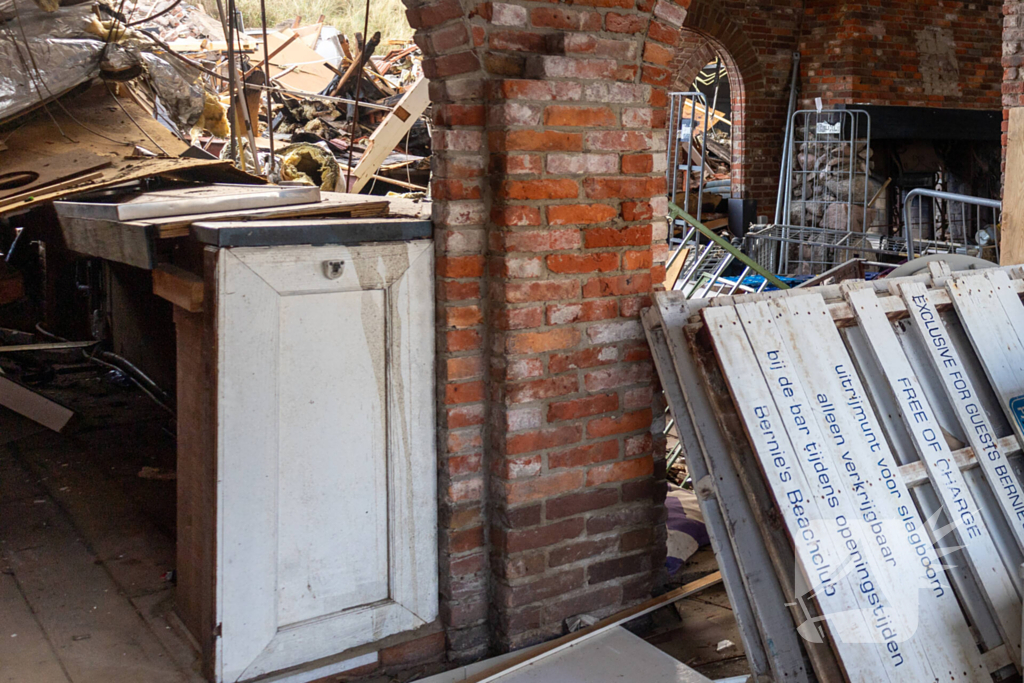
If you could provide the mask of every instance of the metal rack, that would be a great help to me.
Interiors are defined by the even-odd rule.
[[[836,110],[801,110],[794,113],[789,124],[786,166],[790,172],[786,174],[784,222],[797,224],[801,227],[826,227],[834,230],[840,228],[833,212],[830,223],[826,212],[831,205],[845,206],[845,230],[850,231],[856,226],[853,219],[855,210],[861,212],[860,226],[866,225],[870,171],[871,120],[867,111],[850,109]],[[793,221],[793,208],[799,208],[800,221]],[[862,151],[864,171],[859,170]],[[798,155],[803,158],[803,163],[796,163]]]

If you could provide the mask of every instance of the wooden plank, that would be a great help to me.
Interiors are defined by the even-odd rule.
[[[0,612],[3,616],[3,627],[0,631],[0,680],[4,683],[18,683],[23,680],[35,683],[71,683],[65,674],[60,662],[20,591],[14,577],[5,573],[0,575]]]
[[[1007,136],[1006,165],[1004,180],[1002,223],[1002,236],[1000,246],[1000,260],[1003,265],[1024,263],[1024,108],[1014,107],[1009,109],[1009,119]]]
[[[905,484],[910,488],[917,487],[928,481],[928,476],[923,462],[917,461],[900,467],[900,474]],[[970,447],[953,452],[953,457],[960,470],[965,472],[980,466],[975,450]],[[997,447],[1006,458],[1020,458],[1022,451],[1021,447],[1014,436],[997,439]]]
[[[870,401],[875,410],[872,416],[881,427],[897,464],[906,465],[917,458],[914,447],[900,417],[900,409],[884,375],[874,358],[865,334],[859,327],[850,327],[841,334],[854,362],[860,383],[853,388],[866,393],[854,393],[862,401]],[[937,572],[935,578],[940,581],[947,580],[952,585],[961,607],[976,630],[975,636],[985,650],[1002,645],[1003,641],[992,614],[989,610],[955,536],[934,534],[930,525],[924,524],[936,555],[941,558],[946,573]],[[914,504],[921,520],[937,519],[943,514],[941,503],[928,480],[922,485],[909,490],[909,498]],[[895,503],[900,503],[908,499],[899,486],[900,497]]]
[[[132,223],[95,219],[73,218],[60,218],[61,229],[67,245],[72,251],[149,270],[155,265],[155,229],[143,223]]]
[[[204,299],[204,283],[203,278],[189,271],[171,264],[160,264],[154,269],[152,277],[154,294],[191,313],[202,312]]]
[[[177,307],[174,311],[177,347],[177,491],[176,528],[177,586],[176,609],[182,621],[199,644],[202,655],[204,676],[213,680],[217,636],[216,587],[217,498],[216,489],[218,474],[216,415],[216,379],[217,365],[216,308],[208,305],[201,313],[190,313]],[[214,275],[216,249],[206,248],[203,253],[204,267],[205,300],[214,301]]]
[[[430,104],[429,93],[429,83],[425,77],[420,77],[401,98],[393,111],[389,113],[371,135],[367,144],[367,148],[352,172],[352,185],[348,192],[357,193],[370,181],[386,158],[402,140]],[[339,186],[344,187],[344,176],[339,176]]]
[[[40,196],[54,197],[67,190],[99,180],[104,174],[100,172],[92,172],[81,175],[46,186],[39,186],[35,190],[11,195],[0,202],[0,210],[4,211],[22,208],[36,202]],[[108,162],[104,164],[97,165],[97,169],[108,167],[112,164]]]
[[[845,562],[833,536],[822,523],[825,516],[794,451],[796,447],[786,436],[783,416],[776,407],[771,391],[759,368],[758,360],[741,326],[737,311],[731,308],[716,308],[704,310],[705,324],[714,342],[716,354],[744,424],[744,429],[759,459],[773,497],[791,535],[799,567],[809,590],[813,591],[822,610],[831,640],[849,680],[856,681],[897,681],[896,669],[904,663],[885,655],[875,643],[873,630],[865,617],[869,603],[856,588],[850,575],[834,575]],[[805,639],[822,637],[824,633],[816,623],[806,621],[799,629]],[[930,674],[918,670],[909,672],[918,680],[930,680]]]
[[[74,415],[72,411],[56,403],[33,391],[4,377],[0,377],[0,404],[54,431],[60,432]]]
[[[873,291],[861,289],[848,291],[847,297],[857,314],[859,323],[901,409],[904,424],[911,436],[919,457],[924,461],[934,488],[954,526],[954,532],[962,545],[969,564],[996,619],[1001,634],[1015,662],[1020,663],[1021,631],[1021,601],[984,523],[975,500],[959,468],[954,465],[952,456],[931,407],[926,400],[923,389]]]
[[[912,329],[917,333],[927,349],[932,369],[941,379],[942,385],[973,450],[973,454],[982,454],[981,458],[973,458],[979,464],[986,479],[1020,549],[1024,552],[1024,489],[1008,459],[1009,453],[1001,447],[1001,441],[978,398],[978,392],[968,374],[961,358],[934,306],[929,301],[926,288],[921,283],[905,283],[898,286],[902,298],[911,312]]]
[[[606,618],[593,625],[526,651],[503,661],[494,667],[467,678],[465,683],[489,683],[573,646],[600,635],[625,623],[675,602],[699,593],[704,590],[721,582],[722,577],[719,571],[703,578]]]
[[[41,189],[53,187],[64,181],[110,166],[111,160],[85,150],[75,150],[51,156],[41,157],[31,164],[26,164],[20,167],[5,165],[2,175],[15,174],[22,171],[39,174],[35,180],[27,184],[0,191],[0,204],[10,197],[35,194]]]
[[[697,484],[698,502],[726,588],[752,673],[756,676],[774,675],[777,680],[807,681],[808,677],[800,645],[785,616],[785,599],[771,568],[763,542],[749,514],[741,517],[731,529],[725,522],[720,497],[727,497],[729,504],[742,504],[746,502],[734,473],[727,479],[723,476],[717,477],[718,487],[710,487],[710,474],[682,388],[678,380],[665,331],[655,310],[649,308],[642,316],[655,363],[676,424],[676,430],[684,449],[688,470]],[[735,548],[734,537],[742,539],[744,553],[742,558]],[[774,630],[779,634],[774,639],[767,634]],[[764,642],[773,642],[770,652]],[[754,561],[747,560],[753,555],[757,555]]]
[[[1003,411],[1019,442],[1024,446],[1024,427],[1014,408],[1014,401],[1024,393],[1024,346],[1013,329],[1003,306],[998,299],[995,283],[983,274],[973,274],[954,278],[946,284],[954,306]]]
[[[813,395],[812,410],[822,433],[829,435],[835,457],[859,512],[854,518],[870,526],[872,543],[878,548],[889,568],[904,572],[914,579],[907,591],[919,604],[905,617],[917,619],[917,633],[925,640],[944,643],[943,650],[930,652],[935,672],[946,680],[988,680],[976,647],[945,575],[927,568],[941,566],[931,545],[915,543],[911,537],[926,527],[913,506],[906,486],[892,475],[896,462],[888,448],[876,416],[859,381],[850,356],[820,297],[812,294],[770,301],[778,327],[789,344],[791,360],[809,395]]]
[[[664,285],[666,291],[674,291],[678,281],[690,252],[690,248],[685,248],[680,251],[675,259],[666,271],[666,275]]]
[[[382,198],[344,193],[321,192],[321,201],[317,203],[280,207],[259,208],[153,219],[138,222],[158,227],[160,239],[187,236],[191,225],[198,222],[216,222],[238,220],[273,220],[290,218],[347,215],[366,217],[388,217],[390,202]]]
[[[816,500],[826,502],[820,508],[823,517],[821,533],[832,535],[843,564],[851,569],[860,595],[867,600],[868,622],[875,643],[887,648],[890,659],[899,659],[900,676],[921,676],[920,680],[947,680],[945,671],[956,666],[953,661],[945,661],[948,651],[944,645],[937,649],[929,627],[938,617],[931,602],[919,605],[917,579],[895,560],[889,544],[878,543],[869,522],[858,523],[866,499],[855,483],[870,466],[870,461],[858,462],[846,447],[845,436],[828,429],[839,425],[830,424],[819,392],[814,392],[815,401],[805,387],[809,378],[792,364],[792,350],[816,340],[798,320],[788,314],[777,301],[773,307],[767,302],[740,304],[735,310],[760,365],[762,373],[773,390],[774,401],[792,443],[806,482],[804,490]],[[873,495],[866,498],[874,506]]]

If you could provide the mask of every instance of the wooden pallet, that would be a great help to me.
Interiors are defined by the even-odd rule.
[[[993,674],[1015,673],[1021,669],[1021,564],[1024,559],[1024,490],[1019,469],[1024,432],[1024,273],[1018,267],[954,275],[937,263],[928,274],[903,279],[693,301],[672,292],[657,293],[655,307],[644,312],[644,324],[731,597],[754,674],[763,679],[839,681],[991,681]]]

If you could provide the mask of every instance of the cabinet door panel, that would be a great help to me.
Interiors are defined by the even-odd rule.
[[[279,622],[285,626],[388,598],[387,517],[387,490],[385,290],[285,296],[280,301],[279,439],[278,554]]]
[[[221,626],[216,667],[218,681],[240,681],[338,654],[350,648],[428,623],[437,616],[436,485],[434,430],[432,251],[428,241],[345,247],[296,247],[220,250],[218,258],[218,526],[217,619]],[[324,266],[328,262],[344,262],[340,278],[336,270]]]

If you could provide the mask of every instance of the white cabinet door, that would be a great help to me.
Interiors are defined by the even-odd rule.
[[[431,243],[420,241],[355,246],[244,248],[219,250],[217,262],[218,389],[217,616],[221,631],[216,648],[216,679],[235,682],[309,662],[434,621],[437,615],[437,563],[434,368],[433,260]]]

